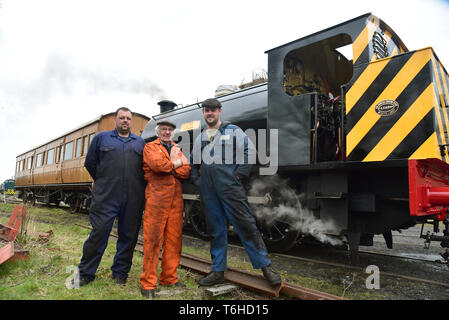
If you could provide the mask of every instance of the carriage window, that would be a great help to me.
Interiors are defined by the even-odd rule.
[[[55,163],[59,163],[61,158],[61,151],[62,147],[60,146],[56,148],[56,152]]]
[[[64,158],[62,159],[67,160],[72,159],[73,155],[73,141],[69,142],[70,143],[65,144],[64,151]]]
[[[77,139],[76,146],[76,155],[75,157],[77,158],[81,156],[82,148],[82,138],[78,138],[80,139]]]
[[[31,169],[32,168],[33,158],[34,157],[29,157],[27,160],[27,170]]]
[[[52,149],[48,151],[47,154],[47,165],[53,164],[54,160],[54,149]]]
[[[43,157],[43,153],[39,153],[37,156],[36,163],[36,167],[41,167],[43,163],[42,162]]]
[[[95,136],[95,133],[91,134],[89,136],[89,145],[90,145],[92,141]]]
[[[84,145],[83,155],[86,155],[87,153],[89,144],[88,143],[88,138],[90,137],[86,136],[83,139],[83,147]]]

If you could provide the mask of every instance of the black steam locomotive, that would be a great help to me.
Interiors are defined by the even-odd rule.
[[[218,97],[223,106],[222,118],[254,133],[251,138],[256,146],[267,145],[267,151],[262,153],[248,183],[250,203],[254,206],[257,220],[269,249],[273,251],[288,251],[303,232],[330,237],[346,237],[351,252],[356,252],[359,245],[371,245],[374,234],[383,234],[388,247],[392,247],[392,230],[407,228],[418,223],[433,222],[437,231],[440,220],[446,224],[443,237],[434,237],[447,247],[449,232],[445,208],[449,202],[448,130],[449,118],[448,106],[449,92],[448,74],[431,47],[410,52],[392,29],[380,19],[370,13],[267,51],[268,57],[268,78],[266,82],[243,88]],[[191,150],[194,136],[204,124],[200,103],[179,107],[166,101],[161,103],[161,113],[150,120],[141,135],[147,142],[155,138],[156,121],[166,117],[176,124],[175,138],[186,153]],[[184,188],[186,211],[193,226],[201,235],[207,236],[199,195],[194,186],[186,181]],[[261,168],[271,174],[261,176]]]

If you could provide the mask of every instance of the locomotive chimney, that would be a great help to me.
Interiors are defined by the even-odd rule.
[[[177,104],[175,102],[168,100],[163,100],[157,103],[160,107],[160,113],[162,113],[173,110]]]

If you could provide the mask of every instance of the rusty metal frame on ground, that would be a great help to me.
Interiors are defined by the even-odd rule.
[[[7,243],[0,247],[0,264],[8,260],[11,261],[28,258],[28,251],[22,250],[14,242],[16,238],[28,208],[26,206],[22,206],[15,205],[13,212],[7,225],[0,224],[0,241]]]

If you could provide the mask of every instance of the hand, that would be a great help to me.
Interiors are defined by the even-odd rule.
[[[173,162],[181,157],[181,153],[182,155],[180,148],[176,146],[175,146],[173,147],[172,148],[170,154],[170,158],[172,162]]]
[[[179,158],[176,160],[172,161],[173,165],[174,165],[174,169],[176,169],[180,167],[181,165],[182,167],[182,160],[183,159]]]

